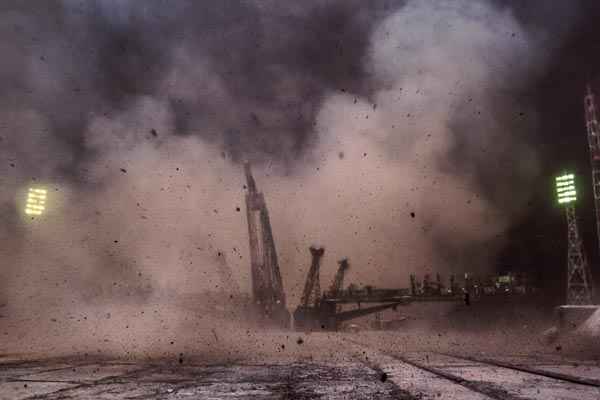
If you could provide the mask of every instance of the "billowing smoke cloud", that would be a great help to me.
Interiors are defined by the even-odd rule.
[[[311,166],[298,181],[296,194],[281,193],[288,208],[280,218],[286,220],[285,226],[299,226],[297,239],[306,236],[300,249],[316,238],[328,245],[336,258],[349,254],[356,265],[351,276],[360,281],[379,285],[393,282],[406,284],[408,272],[486,272],[493,268],[490,261],[498,242],[488,246],[492,238],[503,231],[529,196],[526,186],[538,173],[536,154],[525,140],[524,129],[535,128],[530,124],[513,122],[520,114],[532,112],[527,105],[514,101],[514,93],[534,73],[541,60],[536,50],[537,43],[520,26],[508,11],[500,11],[486,3],[456,2],[409,2],[402,9],[385,19],[374,32],[366,61],[372,78],[381,87],[368,99],[346,92],[326,96],[317,118],[318,143],[313,153]],[[482,190],[481,182],[493,170],[490,190]],[[282,181],[276,187],[288,189]]]
[[[253,160],[259,187],[266,193],[281,261],[283,278],[292,306],[297,300],[309,261],[307,247],[315,241],[327,248],[321,279],[329,283],[340,257],[351,257],[350,281],[381,286],[405,286],[409,273],[486,271],[500,243],[492,239],[507,227],[529,195],[528,185],[538,174],[537,158],[524,132],[535,128],[534,112],[517,95],[543,62],[542,42],[521,26],[509,11],[487,2],[447,1],[372,2],[308,2],[294,6],[271,2],[224,3],[178,2],[174,6],[148,0],[143,6],[129,2],[61,3],[50,10],[31,10],[19,3],[0,19],[0,34],[17,39],[2,46],[10,62],[2,65],[3,94],[1,120],[4,225],[1,237],[11,244],[2,254],[13,263],[3,272],[3,295],[16,315],[52,307],[73,311],[80,320],[85,310],[116,312],[143,304],[170,304],[170,298],[223,288],[216,262],[218,252],[225,253],[237,283],[246,291],[250,285],[241,159]],[[47,217],[34,220],[19,217],[24,188],[37,183],[50,189]],[[187,312],[177,313],[170,332],[185,324]]]

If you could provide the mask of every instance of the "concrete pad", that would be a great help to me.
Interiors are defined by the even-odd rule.
[[[131,365],[110,365],[92,364],[94,365],[76,366],[50,371],[30,374],[19,376],[23,380],[37,380],[61,382],[91,383],[98,380],[111,376],[118,376],[126,374],[140,368],[139,366]]]
[[[600,398],[600,388],[565,382],[555,379],[542,376],[474,362],[471,366],[450,366],[442,370],[467,380],[488,383],[502,388],[512,395],[525,398],[545,400],[557,399],[566,400],[596,400]],[[444,356],[438,355],[438,360],[443,361],[445,357],[448,364],[452,364],[453,357]]]
[[[0,382],[12,378],[17,378],[25,375],[41,373],[49,371],[53,371],[68,368],[72,368],[72,365],[68,364],[57,364],[53,365],[48,365],[34,366],[20,367],[0,366]]]
[[[353,347],[358,359],[380,369],[388,375],[388,379],[402,390],[406,390],[412,395],[424,400],[442,399],[455,400],[453,399],[476,400],[489,399],[489,397],[434,374],[416,367],[375,350],[365,347],[355,346]]]
[[[576,329],[583,323],[593,314],[600,309],[600,305],[562,305],[556,308],[556,312],[558,317],[558,325],[560,330],[567,331]]]
[[[0,400],[18,400],[27,398],[36,395],[43,395],[74,386],[72,384],[53,382],[2,382],[0,385]]]
[[[554,372],[567,375],[584,378],[595,379],[600,381],[600,367],[583,365],[578,366],[560,365],[548,365],[543,364],[539,365],[536,365],[535,368],[544,371]]]

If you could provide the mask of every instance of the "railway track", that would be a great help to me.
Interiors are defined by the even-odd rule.
[[[555,379],[566,382],[590,386],[596,387],[600,388],[600,375],[598,379],[575,376],[531,367],[524,365],[497,360],[492,359],[460,355],[449,353],[443,353],[439,352],[438,354],[465,360],[479,363],[492,365],[497,367],[510,369]]]
[[[552,365],[552,367],[569,369],[571,373],[558,372],[538,367],[532,367],[522,363],[514,363],[488,358],[481,358],[449,353],[433,352],[425,352],[402,354],[393,350],[381,350],[354,339],[344,338],[343,340],[355,346],[356,359],[365,363],[373,368],[373,365],[393,381],[399,390],[407,392],[416,399],[440,398],[459,399],[463,398],[509,400],[540,399],[552,399],[595,400],[600,399],[600,367],[593,367],[592,373],[598,373],[598,378],[577,375],[574,367],[566,365]]]

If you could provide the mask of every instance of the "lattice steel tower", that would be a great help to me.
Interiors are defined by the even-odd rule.
[[[556,187],[559,204],[564,205],[568,228],[567,280],[567,304],[591,304],[592,298],[589,270],[578,227],[575,209],[576,193],[575,183],[573,174],[566,174],[556,178]]]
[[[600,250],[600,133],[595,105],[595,98],[590,85],[587,85],[586,94],[584,98],[584,102],[586,125],[590,156],[592,171],[592,179],[594,200],[596,220],[597,236],[599,248]]]
[[[264,316],[286,327],[289,322],[289,313],[286,308],[286,299],[284,290],[268,211],[263,193],[258,191],[249,163],[245,163],[244,167],[247,183],[246,205],[247,211],[251,268],[253,299]]]

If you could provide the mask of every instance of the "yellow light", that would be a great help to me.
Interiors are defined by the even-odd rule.
[[[45,209],[45,204],[47,192],[45,189],[37,188],[30,188],[28,194],[25,210],[25,214],[30,215],[41,215]]]
[[[556,183],[556,187],[559,187],[568,186],[572,184],[572,182],[568,181],[557,181]]]
[[[569,203],[577,200],[576,197],[565,197],[567,198],[562,198],[558,200],[559,204]]]
[[[573,185],[568,185],[570,186],[562,187],[557,188],[557,191],[560,195],[560,193],[570,191],[575,190],[575,186]]]
[[[559,193],[559,198],[566,196],[574,196],[576,195],[576,191],[575,190],[571,190],[571,191]]]
[[[562,181],[573,180],[574,178],[574,174],[567,174],[555,178],[557,182]]]

